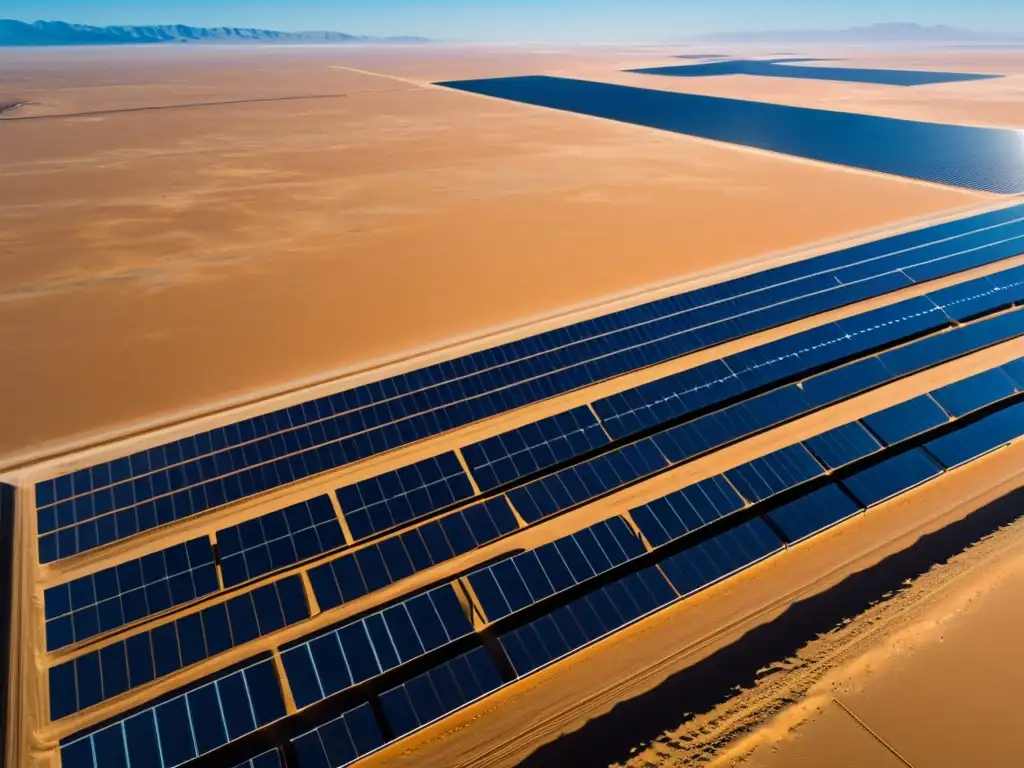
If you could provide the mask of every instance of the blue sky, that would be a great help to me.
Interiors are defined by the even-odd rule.
[[[881,22],[900,21],[958,26],[976,30],[1024,33],[1024,2],[1009,0],[725,0],[403,0],[87,0],[4,0],[0,5],[0,16],[25,20],[56,19],[96,25],[178,23],[202,26],[248,26],[287,30],[325,29],[371,35],[415,34],[441,38],[493,40],[658,40],[716,31],[837,28]]]

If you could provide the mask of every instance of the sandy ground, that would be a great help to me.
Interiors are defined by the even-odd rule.
[[[525,71],[608,72],[665,58],[651,49],[550,51],[353,48],[277,50],[4,52],[0,57],[0,101],[30,101],[0,123],[0,345],[6,369],[19,372],[0,382],[0,457],[15,458],[210,409],[334,375],[681,277],[716,270],[820,241],[986,201],[981,195],[772,156],[586,118],[533,109],[336,67],[350,67],[424,81]]]
[[[611,296],[628,305],[648,286],[691,280],[698,285],[762,264],[828,250],[815,241],[839,242],[1005,200],[793,160],[445,91],[422,83],[447,78],[543,71],[574,76],[667,62],[667,49],[502,49],[334,49],[155,51],[14,52],[0,55],[0,103],[28,101],[0,120],[0,343],[9,375],[0,384],[0,467],[38,451],[57,457],[7,474],[21,483],[239,416],[339,388],[336,380],[305,391],[296,387],[358,369],[352,381],[378,378],[392,357],[395,371],[558,323],[559,313],[593,314]],[[913,548],[921,534],[963,520],[1007,519],[1022,449],[1016,446],[959,471],[650,620],[379,755],[374,765],[602,764],[717,755],[757,728],[789,738],[771,718],[869,646],[836,638],[826,661],[757,695],[761,666],[782,670],[815,634],[834,631],[799,607],[813,595],[834,596],[849,577]],[[21,562],[15,648],[23,649],[12,672],[23,766],[51,766],[55,739],[253,654],[450,576],[512,548],[536,546],[735,464],[1024,353],[1024,342],[1013,341],[786,425],[203,664],[55,726],[46,726],[45,668],[58,657],[41,653],[43,588],[557,411],[779,336],[772,331],[509,414],[51,567]],[[70,446],[237,401],[251,405],[76,454]],[[793,324],[788,333],[964,279],[966,275]],[[822,727],[854,742],[857,733],[827,701],[803,733]],[[31,497],[21,494],[18,538],[24,552],[35,552]],[[758,626],[786,638],[753,654],[745,637]],[[705,658],[726,658],[740,677],[708,673]],[[883,715],[843,693],[841,701],[869,720]],[[886,764],[875,740],[860,738],[865,758]],[[868,604],[842,600],[855,627]],[[884,605],[902,605],[902,571]],[[729,705],[735,684],[756,692]],[[1000,513],[971,514],[991,502]]]

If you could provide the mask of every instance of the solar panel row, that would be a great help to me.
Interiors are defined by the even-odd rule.
[[[177,768],[284,717],[286,712],[282,694],[272,661],[266,659],[236,671],[220,675],[209,682],[123,718],[119,718],[95,732],[61,741],[61,768]]]
[[[361,619],[348,622],[337,628],[282,648],[281,656],[296,704],[301,708],[393,669],[461,637],[471,634],[473,630],[451,585],[444,585],[373,613]]]
[[[471,573],[468,580],[488,620],[493,622],[604,573],[645,553],[643,545],[621,516],[601,522],[536,549],[527,551]]]
[[[362,704],[335,719],[292,740],[297,762],[297,768],[339,768],[350,763],[382,746],[385,742],[369,704]]]
[[[493,691],[502,685],[502,679],[491,657],[484,648],[478,647],[380,694],[381,704],[392,733],[399,738],[440,718]]]
[[[744,508],[745,502],[723,475],[716,475],[662,497],[642,506],[630,510],[630,515],[643,535],[654,549],[685,535],[701,529]]]
[[[219,587],[212,546],[208,538],[201,537],[44,590],[47,650],[52,651],[90,638],[217,591]]]
[[[513,512],[504,496],[495,498],[469,507],[405,532],[310,569],[308,573],[318,604],[323,611],[346,603],[490,542],[517,529],[518,525]]]
[[[617,314],[628,318],[620,330],[604,331],[617,323],[604,317],[581,325],[590,335],[572,345],[574,332],[562,328],[549,336],[558,343],[548,352],[536,352],[535,340],[514,343],[528,356],[512,364],[500,363],[501,356],[488,358],[504,368],[469,374],[464,360],[441,365],[453,375],[450,382],[404,395],[396,385],[370,384],[356,400],[369,401],[372,389],[382,401],[336,417],[333,403],[345,397],[333,396],[162,446],[36,485],[37,503],[41,512],[87,524],[77,548],[64,548],[55,553],[60,558],[125,536],[134,524],[139,531],[285,484],[521,405],[720,342],[906,285],[913,279],[912,264],[928,263],[928,275],[944,274],[1017,255],[1016,214],[1003,211],[862,246],[677,297]],[[94,519],[122,509],[136,510],[135,520],[125,520],[120,531],[107,522],[94,525]],[[849,282],[865,279],[865,274],[875,275],[870,284]]]
[[[300,577],[290,576],[209,607],[50,668],[49,673],[50,707],[51,720],[57,720],[143,685],[167,676],[181,669],[308,618],[310,614]]]
[[[350,531],[357,541],[398,525],[406,523],[470,498],[475,492],[455,453],[449,452],[337,489],[337,496]]]
[[[610,440],[592,411],[585,405],[463,447],[461,451],[479,488],[485,492],[565,462],[608,444]]]
[[[568,604],[522,626],[499,635],[499,641],[517,676],[522,677],[662,607],[675,600],[677,595],[657,568],[650,567],[621,577],[586,594],[573,599]]]
[[[328,496],[319,496],[217,531],[216,538],[224,587],[234,586],[345,545],[342,529]]]

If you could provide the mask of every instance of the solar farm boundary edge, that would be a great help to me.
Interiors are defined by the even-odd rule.
[[[45,446],[0,460],[0,481],[31,483],[103,461],[107,461],[208,429],[214,429],[256,415],[291,406],[464,355],[688,291],[695,290],[876,240],[1019,205],[1021,200],[1010,196],[990,202],[977,203],[911,218],[734,262],[720,269],[711,269],[656,283],[489,329],[481,333],[451,338],[436,346],[424,346],[281,386],[270,386],[259,392],[173,413],[147,421],[139,421],[105,432],[62,441],[62,446]]]

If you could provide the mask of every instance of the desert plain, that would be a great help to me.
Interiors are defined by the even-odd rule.
[[[432,84],[460,78],[544,74],[922,120],[1019,128],[1024,126],[1024,68],[1018,52],[803,50],[858,66],[1003,74],[999,79],[913,88],[744,77],[677,79],[624,73],[626,69],[674,64],[688,46],[352,46],[137,48],[0,52],[0,163],[0,417],[0,472],[18,486],[179,436],[603,312],[923,224],[1009,204],[1008,198],[848,169],[455,92]],[[960,469],[652,617],[377,754],[367,765],[556,765],[947,766],[1006,763],[1017,713],[1012,639],[1024,616],[1012,597],[1024,574],[1024,533],[1019,517],[1021,446],[1013,446]],[[54,565],[34,565],[34,523],[19,527],[19,586],[27,596],[17,616],[15,667],[19,765],[56,766],[56,740],[243,659],[515,549],[534,546],[879,408],[1024,355],[1024,342],[1009,341],[764,433],[195,667],[58,724],[47,722],[45,668],[63,657],[43,650],[42,590],[50,586],[311,496],[774,338],[994,270],[992,266],[818,316],[531,406]]]

